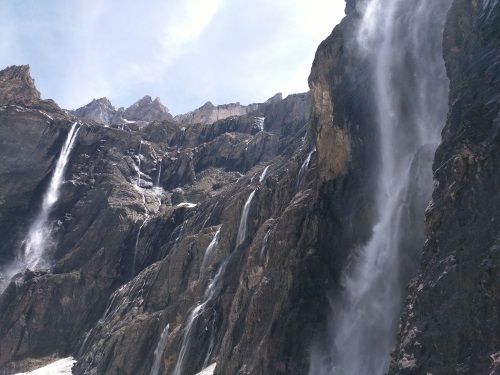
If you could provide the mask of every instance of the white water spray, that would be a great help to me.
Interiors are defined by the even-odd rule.
[[[76,122],[71,127],[58,159],[48,188],[44,195],[41,209],[38,215],[29,230],[27,238],[25,242],[24,255],[24,259],[20,265],[22,268],[37,269],[49,266],[44,257],[44,253],[50,242],[50,237],[51,227],[49,224],[49,215],[55,204],[59,200],[60,188],[63,182],[64,173],[69,157],[72,148],[79,129]]]
[[[150,372],[150,375],[158,375],[160,369],[161,361],[164,352],[166,348],[168,342],[169,324],[167,324],[167,325],[162,332],[158,343],[155,349],[154,354],[154,360],[153,365]]]
[[[447,82],[441,48],[442,28],[450,0],[438,2],[431,0],[369,0],[361,24],[358,42],[361,50],[373,66],[373,82],[377,112],[376,120],[379,132],[380,150],[376,196],[376,222],[371,239],[360,251],[359,257],[343,276],[345,291],[342,302],[333,307],[334,313],[331,351],[326,353],[319,350],[314,353],[309,374],[318,375],[381,375],[387,371],[390,361],[390,349],[394,345],[405,285],[411,275],[402,275],[401,270],[410,266],[402,260],[410,255],[412,251],[420,252],[423,245],[423,234],[412,232],[417,230],[423,232],[422,227],[410,225],[408,217],[415,217],[418,222],[423,222],[424,210],[432,192],[431,157],[412,175],[412,164],[421,158],[423,150],[434,150],[439,140],[439,133],[445,122],[447,107]],[[412,191],[416,185],[423,186],[423,191],[417,192],[423,197],[417,202],[411,201]],[[403,244],[405,237],[416,236],[419,243]]]

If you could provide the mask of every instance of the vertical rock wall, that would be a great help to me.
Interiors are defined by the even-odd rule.
[[[455,0],[448,15],[444,35],[443,49],[450,85],[448,120],[442,134],[443,138],[434,160],[434,188],[433,199],[426,212],[425,229],[427,238],[418,275],[410,284],[397,345],[394,351],[391,374],[497,374],[500,370],[500,183],[500,27],[500,2]]]

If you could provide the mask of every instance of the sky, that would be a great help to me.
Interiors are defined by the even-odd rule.
[[[331,32],[344,15],[345,0],[146,0],[142,1],[132,0],[2,0],[0,15],[0,69],[13,65],[29,64],[37,87],[44,99],[53,99],[64,109],[75,109],[101,97],[107,97],[117,107],[130,105],[146,95],[160,98],[173,115],[189,112],[210,100],[214,105],[238,102],[245,104],[264,101],[280,91],[285,95],[308,91],[307,80],[317,47]]]

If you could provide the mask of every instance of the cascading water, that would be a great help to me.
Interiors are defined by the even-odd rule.
[[[268,229],[263,239],[263,240],[260,252],[259,253],[259,264],[261,265],[263,264],[265,252],[266,252],[268,239],[271,233],[271,229]]]
[[[138,169],[137,171],[138,175],[138,179],[137,186],[140,187],[141,183],[141,161],[142,145],[142,141],[141,139],[139,147],[138,156],[137,161],[138,159]]]
[[[208,262],[213,251],[216,247],[218,243],[220,233],[222,225],[217,230],[212,240],[206,250],[204,256],[200,269],[200,274],[199,272],[200,277],[202,276],[206,268]]]
[[[181,375],[183,370],[186,354],[191,344],[192,331],[194,324],[210,302],[218,295],[222,287],[222,278],[231,255],[222,262],[216,274],[209,284],[204,294],[202,301],[194,307],[188,317],[179,354],[173,374],[174,375]],[[248,215],[250,208],[251,202],[257,190],[253,190],[246,201],[242,211],[236,242],[235,251],[242,244],[246,237],[246,230]],[[210,344],[204,361],[204,365],[208,364],[211,359],[211,355],[214,347],[215,337],[214,316],[212,319],[212,326]],[[218,233],[213,237],[216,238]]]
[[[48,266],[44,258],[44,254],[50,242],[50,235],[51,227],[49,224],[49,215],[55,204],[59,200],[60,188],[63,182],[64,172],[79,129],[78,124],[75,122],[70,129],[58,159],[51,179],[47,190],[44,195],[41,209],[30,228],[25,242],[23,259],[19,263],[17,269],[18,271],[25,268],[34,269],[42,268]]]
[[[251,203],[252,200],[255,194],[256,190],[253,190],[244,205],[241,217],[237,236],[235,249],[236,249],[242,244],[246,237],[247,223],[248,215]]]
[[[315,147],[313,150],[309,152],[307,156],[304,160],[303,164],[302,164],[298,174],[296,186],[297,190],[302,188],[304,184],[307,171],[312,154],[316,151]]]
[[[229,256],[220,266],[216,274],[209,284],[204,294],[202,302],[198,303],[196,307],[191,312],[188,317],[187,323],[185,328],[181,347],[174,371],[172,375],[181,375],[183,370],[186,353],[191,344],[192,332],[194,325],[198,318],[203,312],[207,305],[213,298],[217,296],[222,286],[222,277],[229,260]]]
[[[154,352],[154,360],[150,373],[150,375],[158,375],[160,369],[161,361],[164,352],[168,342],[168,340],[169,324],[167,324],[160,336],[160,338]]]
[[[270,165],[266,166],[261,175],[260,174],[259,182],[262,183],[266,176],[267,171],[269,167],[269,166]]]
[[[368,0],[366,4],[358,36],[358,47],[373,67],[374,76],[372,81],[377,109],[376,121],[379,131],[380,150],[376,193],[376,224],[373,229],[373,235],[343,276],[344,294],[341,302],[334,306],[330,352],[315,351],[311,363],[309,375],[377,375],[386,373],[390,360],[390,350],[395,341],[397,328],[405,286],[411,274],[403,274],[409,267],[405,262],[410,251],[420,252],[424,242],[422,226],[408,225],[408,217],[414,217],[423,222],[424,210],[432,192],[431,157],[421,158],[421,152],[433,152],[440,139],[439,134],[446,120],[448,83],[445,72],[441,46],[443,25],[451,0]],[[417,194],[421,197],[416,203],[412,197],[415,184],[424,189]],[[417,237],[418,241],[410,246],[403,240],[409,236]],[[419,168],[412,168],[413,163],[421,162]]]
[[[162,159],[161,159],[158,161],[159,167],[156,183],[156,187],[160,187],[161,167],[162,169]]]
[[[145,213],[145,218],[143,222],[139,228],[136,237],[134,249],[132,267],[131,276],[135,276],[136,264],[137,253],[139,242],[140,235],[142,230],[147,224],[150,218],[149,212],[146,208]]]

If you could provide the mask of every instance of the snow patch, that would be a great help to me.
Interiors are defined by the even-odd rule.
[[[177,207],[182,207],[193,208],[197,206],[197,204],[185,202],[183,203],[181,203],[176,206]]]
[[[67,358],[61,359],[41,368],[32,371],[27,373],[18,373],[14,375],[71,375],[72,373],[71,369],[76,362],[72,356]],[[213,369],[212,372],[206,374],[213,374]]]
[[[216,363],[213,363],[213,364],[204,369],[196,375],[213,375],[216,365]]]

